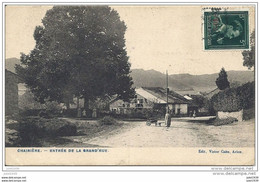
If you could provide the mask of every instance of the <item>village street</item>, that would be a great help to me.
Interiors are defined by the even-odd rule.
[[[182,121],[172,121],[171,127],[167,129],[164,125],[160,127],[153,124],[151,126],[147,126],[145,122],[124,122],[123,126],[112,131],[104,133],[96,137],[88,139],[83,136],[78,137],[73,139],[69,137],[73,141],[77,142],[76,146],[80,147],[89,147],[93,146],[100,147],[254,147],[254,120],[248,120],[250,121],[239,122],[233,123],[229,125],[217,126],[209,125],[202,123]],[[75,146],[75,145],[70,144],[68,146]]]

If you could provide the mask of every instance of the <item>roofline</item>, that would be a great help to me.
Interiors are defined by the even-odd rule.
[[[17,76],[18,76],[17,73],[15,73],[5,68],[5,71],[8,72],[9,72]]]
[[[18,83],[24,83],[23,79],[16,73],[13,72],[5,68],[5,72],[9,72],[14,75],[18,78]]]
[[[173,95],[169,94],[170,97],[174,97],[172,98],[175,99],[182,101],[180,102],[169,102],[167,103],[174,104],[189,104],[189,100],[188,100],[183,96],[172,90],[171,89],[169,93],[172,92],[175,94],[180,96],[182,98],[179,98]],[[164,100],[162,101],[167,102],[165,99],[166,98],[160,98],[158,96],[154,95],[152,90],[148,89],[151,88],[155,88],[164,89],[161,87],[140,87],[139,90],[140,88],[152,95],[159,98],[160,100]],[[162,103],[160,104],[164,104],[166,103]]]

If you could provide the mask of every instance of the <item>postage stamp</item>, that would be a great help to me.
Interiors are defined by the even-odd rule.
[[[249,40],[248,11],[214,11],[212,12],[204,12],[204,46],[205,50],[228,49],[249,49]]]
[[[3,163],[2,167],[7,171],[32,170],[35,166],[44,168],[48,166],[59,167],[85,167],[88,171],[93,166],[102,167],[114,166],[115,171],[120,166],[152,166],[162,166],[178,168],[182,165],[210,167],[207,171],[214,170],[211,166],[245,166],[244,170],[256,164],[257,124],[255,90],[255,78],[259,70],[255,61],[256,22],[256,5],[201,5],[201,3],[188,5],[118,5],[114,4],[100,5],[69,3],[65,5],[20,4],[4,3],[4,42],[2,50],[5,54],[3,85],[3,90],[2,132]],[[206,26],[202,24],[205,16]],[[206,45],[204,49],[204,36]]]

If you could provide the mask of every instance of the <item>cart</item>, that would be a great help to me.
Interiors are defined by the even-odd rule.
[[[166,123],[163,121],[159,121],[158,119],[154,118],[149,118],[148,120],[147,118],[146,124],[147,126],[151,126],[153,124],[156,126],[161,126],[162,123]]]

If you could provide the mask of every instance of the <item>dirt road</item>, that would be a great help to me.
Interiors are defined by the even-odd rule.
[[[81,141],[86,145],[95,146],[118,147],[254,147],[254,120],[244,122],[238,122],[228,125],[219,126],[207,125],[203,123],[199,123],[178,121],[172,121],[171,127],[167,129],[164,125],[160,127],[157,127],[153,125],[149,126],[146,125],[145,122],[128,122],[123,129],[118,129],[109,133],[90,139],[91,140]]]

